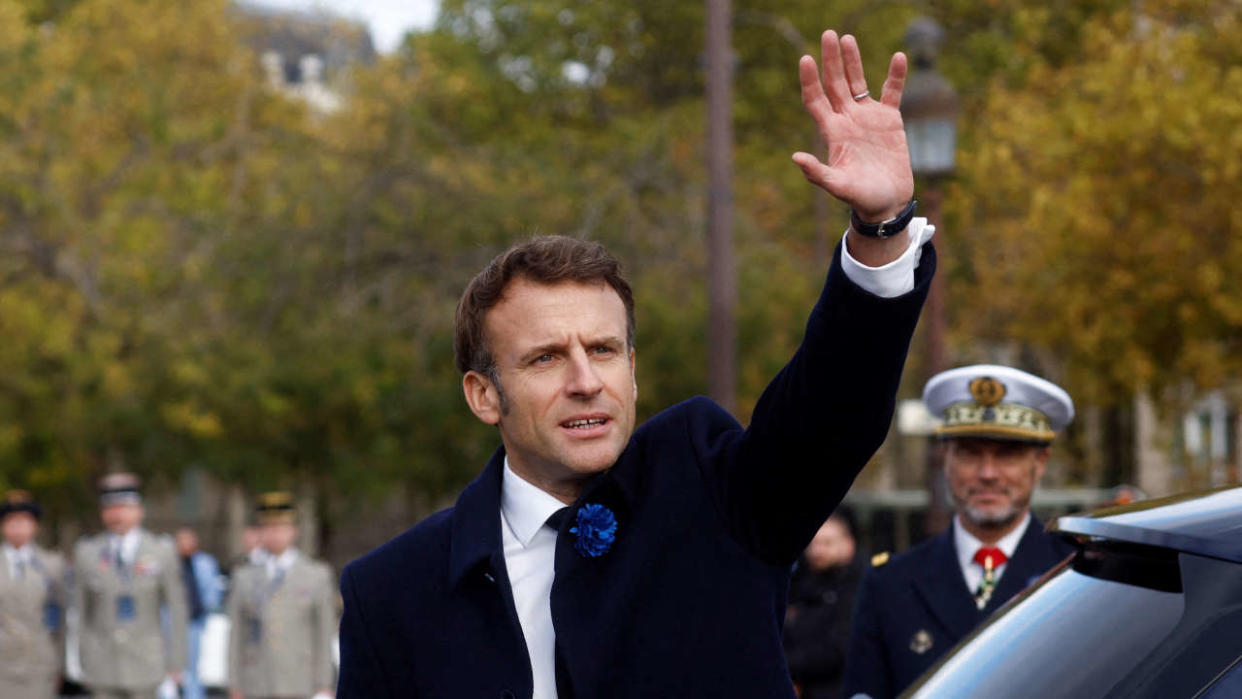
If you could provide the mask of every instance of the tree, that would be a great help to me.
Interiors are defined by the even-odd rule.
[[[1242,260],[1232,193],[1242,147],[1235,127],[1240,111],[1235,95],[1242,82],[1237,45],[1242,32],[1235,2],[1154,2],[1093,18],[1083,27],[1081,56],[1061,64],[1032,57],[1028,79],[1015,86],[994,82],[977,124],[975,147],[962,153],[961,176],[948,201],[964,241],[958,252],[954,322],[963,336],[1023,342],[1057,359],[1080,400],[1108,406],[1147,389],[1156,392],[1189,379],[1201,386],[1219,386],[1238,372],[1242,331],[1241,287],[1233,270]],[[1017,50],[1035,56],[1029,45],[1019,43]]]

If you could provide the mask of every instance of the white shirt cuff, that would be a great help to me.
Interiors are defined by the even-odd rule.
[[[927,219],[923,217],[914,217],[907,228],[910,244],[900,257],[880,267],[869,267],[859,262],[850,255],[847,244],[842,245],[842,266],[846,276],[858,286],[875,295],[884,298],[894,298],[910,292],[914,287],[914,272],[920,262],[922,246],[935,234],[935,226],[928,224]],[[847,240],[849,232],[847,228],[843,241]]]

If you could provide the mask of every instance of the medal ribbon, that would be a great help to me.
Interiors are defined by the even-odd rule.
[[[974,554],[973,561],[981,566],[984,572],[983,578],[974,595],[975,604],[979,610],[983,610],[987,605],[994,591],[996,584],[995,569],[1007,562],[1007,555],[997,547],[982,547]]]

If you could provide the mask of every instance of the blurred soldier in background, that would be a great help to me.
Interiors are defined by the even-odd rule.
[[[243,566],[235,572],[228,603],[231,626],[229,653],[229,677],[232,699],[293,698],[304,699],[312,695],[331,696],[335,682],[332,655],[332,645],[337,629],[335,578],[327,565],[301,554],[294,545],[298,535],[293,498],[289,493],[277,492],[260,495],[258,510],[261,543],[265,552],[260,563]]]
[[[852,631],[845,682],[846,697],[862,694],[878,699],[898,695],[990,614],[1073,551],[1072,546],[1051,536],[1030,512],[1031,496],[1046,468],[1051,440],[1074,418],[1073,400],[1063,389],[1044,379],[1007,366],[977,365],[948,370],[929,379],[922,398],[931,413],[944,419],[937,431],[942,440],[946,477],[957,512],[948,531],[890,559],[885,552],[874,557],[859,594]]]
[[[80,540],[75,551],[74,602],[81,616],[80,655],[84,682],[97,698],[151,699],[162,683],[179,682],[182,669],[186,667],[186,592],[181,580],[181,569],[173,545],[167,537],[158,537],[140,527],[145,514],[139,490],[140,480],[132,474],[116,473],[100,479],[101,515],[106,532]],[[161,624],[161,611],[165,612],[167,621]]]
[[[0,504],[0,530],[3,534],[0,559],[0,696],[4,699],[49,699],[55,696],[62,668],[63,653],[64,561],[59,554],[41,549],[35,542],[42,510],[27,492],[15,490],[7,492]]]
[[[854,603],[864,564],[857,552],[854,518],[848,509],[839,507],[818,531],[795,568],[792,576],[783,634],[783,641],[791,676],[799,690],[800,699],[835,699],[840,696]]]
[[[241,545],[242,554],[233,560],[230,572],[231,576],[248,564],[262,564],[265,553],[260,541],[260,527],[255,525],[248,525],[242,530]]]
[[[187,665],[183,677],[183,699],[204,699],[205,691],[198,678],[198,664],[202,637],[208,613],[219,610],[222,594],[219,569],[215,558],[200,549],[197,533],[189,527],[180,527],[175,534],[176,547],[180,558],[182,578],[187,594],[188,626]]]

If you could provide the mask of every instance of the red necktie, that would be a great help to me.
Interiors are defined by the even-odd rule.
[[[996,585],[995,569],[1006,563],[1008,559],[1004,552],[995,547],[982,547],[974,554],[973,561],[983,568],[984,576],[974,596],[977,607],[980,611],[986,607]]]

